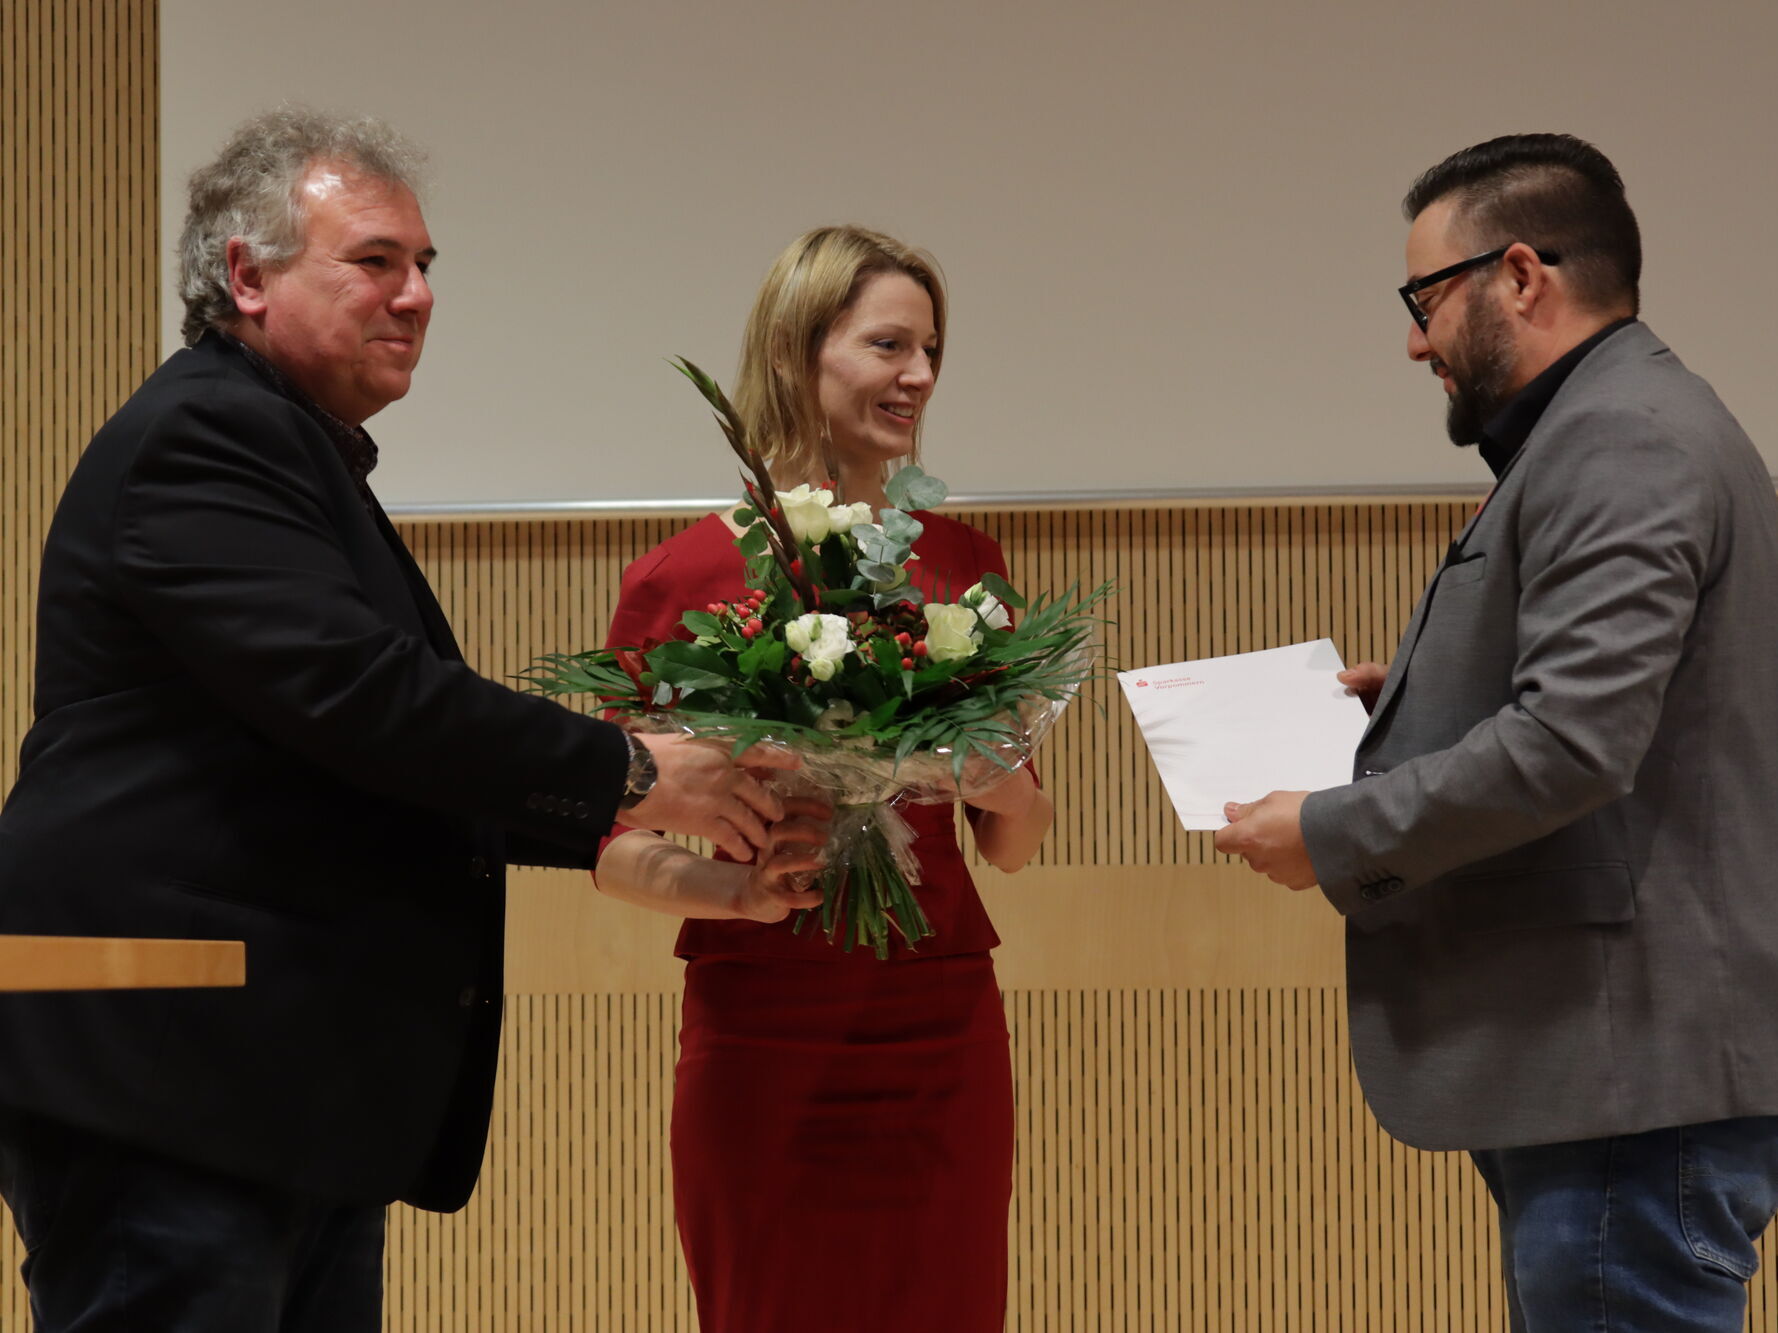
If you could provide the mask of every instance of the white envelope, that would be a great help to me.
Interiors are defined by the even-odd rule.
[[[1211,830],[1224,827],[1223,803],[1252,801],[1274,790],[1316,790],[1351,782],[1354,753],[1368,720],[1363,704],[1335,679],[1343,665],[1331,639],[1280,648],[1120,672],[1119,681],[1178,815],[1186,829]]]

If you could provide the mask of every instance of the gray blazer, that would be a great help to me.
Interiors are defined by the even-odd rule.
[[[1556,1142],[1778,1111],[1778,507],[1765,464],[1721,401],[1645,326],[1633,323],[1599,344],[1566,380],[1483,509],[1462,533],[1415,610],[1357,753],[1353,784],[1312,794],[1303,805],[1303,834],[1325,895],[1346,917],[1351,1044],[1361,1084],[1379,1122],[1417,1147],[1477,1149]]]

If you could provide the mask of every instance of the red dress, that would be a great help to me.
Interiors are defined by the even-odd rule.
[[[896,941],[887,962],[862,947],[850,955],[807,926],[796,936],[788,923],[688,920],[676,950],[687,962],[672,1128],[677,1223],[706,1333],[999,1333],[1005,1323],[1007,1211],[1011,1194],[1013,1106],[1007,1030],[989,952],[998,942],[967,871],[949,805],[910,808],[923,878],[916,892],[936,933],[913,953]],[[711,514],[626,569],[608,642],[625,647],[679,635],[683,611],[737,596],[744,588],[744,562],[723,519]],[[1005,574],[1001,551],[985,534],[954,520],[924,512],[913,577],[930,598],[959,594],[987,571]]]

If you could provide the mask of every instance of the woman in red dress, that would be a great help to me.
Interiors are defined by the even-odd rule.
[[[1004,1324],[1013,1122],[1009,1042],[989,950],[999,943],[970,878],[950,806],[910,807],[922,880],[916,891],[936,934],[911,951],[898,941],[886,963],[863,947],[849,955],[815,929],[794,935],[785,917],[819,897],[790,887],[793,873],[814,866],[820,809],[794,801],[771,853],[752,865],[705,859],[644,830],[624,833],[606,848],[595,878],[604,893],[688,918],[676,950],[687,963],[672,1134],[677,1221],[705,1333],[999,1333]],[[836,479],[846,500],[884,508],[887,465],[913,456],[944,346],[945,296],[935,264],[922,253],[860,228],[810,231],[785,250],[766,277],[749,320],[733,399],[781,488]],[[684,610],[741,596],[746,581],[732,516],[712,514],[627,568],[608,642],[628,647],[677,635]],[[999,869],[1016,870],[1033,854],[1052,821],[1051,803],[1025,768],[965,806],[978,850]],[[948,601],[988,572],[1006,573],[999,547],[976,528],[924,512],[912,576],[931,600]]]

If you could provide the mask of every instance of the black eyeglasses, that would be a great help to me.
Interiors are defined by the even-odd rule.
[[[1429,313],[1420,306],[1417,297],[1419,292],[1448,280],[1471,269],[1501,259],[1515,242],[1491,251],[1463,260],[1410,282],[1398,289],[1399,293],[1418,327],[1424,334],[1429,324]],[[1553,251],[1535,250],[1538,260],[1547,265],[1554,265],[1560,262],[1560,256]]]

